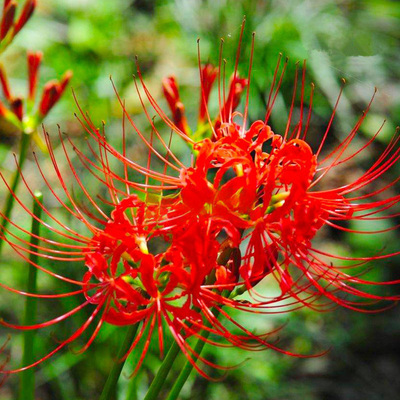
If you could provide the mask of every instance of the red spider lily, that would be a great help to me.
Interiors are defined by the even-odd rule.
[[[75,168],[60,133],[61,143],[67,162],[88,206],[78,203],[69,191],[48,137],[46,139],[55,173],[67,200],[62,199],[38,163],[39,172],[56,201],[86,229],[87,235],[64,224],[42,205],[42,209],[54,225],[40,221],[46,229],[59,236],[59,241],[40,236],[41,244],[34,250],[25,248],[28,242],[6,227],[2,237],[24,260],[30,252],[55,261],[82,261],[81,280],[72,279],[35,264],[44,273],[78,286],[78,290],[56,295],[33,295],[2,285],[6,289],[24,295],[51,298],[79,295],[86,299],[81,305],[57,318],[28,327],[2,322],[6,326],[18,329],[44,328],[66,319],[88,306],[95,307],[86,322],[51,352],[30,366],[7,372],[16,372],[37,365],[77,338],[93,324],[93,333],[81,351],[90,346],[104,323],[120,326],[143,323],[127,354],[133,350],[145,334],[145,347],[136,369],[143,363],[154,330],[158,333],[160,352],[164,346],[164,328],[165,324],[183,352],[202,375],[207,376],[195,363],[197,357],[210,366],[220,367],[197,355],[189,343],[192,336],[217,346],[234,346],[250,350],[273,349],[289,354],[267,340],[269,334],[256,335],[229,315],[229,308],[258,314],[286,312],[306,306],[319,311],[327,311],[338,305],[362,311],[377,311],[369,306],[381,300],[398,300],[400,296],[380,296],[361,289],[367,285],[396,284],[400,282],[371,282],[358,275],[351,275],[346,269],[398,254],[376,254],[361,258],[342,257],[355,263],[349,268],[326,260],[342,258],[314,248],[313,239],[321,227],[328,226],[345,231],[350,229],[340,225],[340,221],[384,219],[399,215],[397,211],[387,214],[400,199],[399,195],[381,196],[397,183],[399,178],[365,194],[360,190],[367,190],[400,159],[399,138],[397,134],[370,168],[352,183],[327,190],[317,190],[317,186],[336,167],[351,160],[371,145],[377,134],[353,154],[347,154],[371,104],[345,139],[325,157],[321,155],[336,112],[336,106],[316,152],[305,142],[311,115],[312,93],[307,121],[303,121],[305,71],[303,67],[301,82],[300,119],[293,122],[294,101],[298,88],[298,69],[294,81],[293,99],[285,132],[276,133],[267,125],[287,66],[276,68],[268,101],[265,119],[247,125],[253,42],[248,78],[240,78],[237,72],[239,49],[227,96],[224,82],[221,90],[221,64],[217,70],[208,65],[199,68],[201,86],[200,133],[190,135],[175,79],[170,77],[163,81],[164,92],[173,115],[169,119],[149,92],[138,67],[136,89],[151,130],[150,136],[144,135],[127,112],[124,103],[117,94],[123,113],[122,152],[107,141],[104,129],[98,129],[81,109],[78,119],[89,137],[87,154],[67,139],[85,169],[85,174],[95,179],[108,193],[108,198],[99,195],[100,202],[91,195]],[[190,166],[184,165],[171,150],[171,143],[164,140],[143,100],[144,95],[168,128],[194,148],[193,161]],[[148,150],[147,165],[127,157],[125,126],[127,120]],[[219,111],[212,121],[207,105],[212,85],[217,78],[218,84]],[[259,293],[260,281],[267,276],[279,286],[279,294]],[[247,91],[243,116],[236,111],[245,87]],[[42,101],[40,109],[47,107],[58,91],[47,89],[48,102]],[[8,218],[10,224],[24,233],[30,234]],[[14,193],[17,202],[31,215],[29,210]],[[27,191],[34,194],[21,171]],[[134,181],[129,178],[133,174],[140,177]],[[118,163],[121,171],[110,167]],[[239,297],[247,291],[246,301]],[[242,125],[234,122],[242,116]],[[208,339],[210,332],[217,338]]]
[[[239,245],[240,235],[237,229],[227,221],[217,218],[203,218],[184,225],[175,223],[176,213],[185,208],[166,198],[157,203],[145,202],[129,192],[129,188],[143,189],[147,196],[149,189],[161,191],[166,187],[146,184],[141,186],[117,176],[109,167],[109,157],[116,156],[115,150],[106,148],[105,137],[97,130],[91,132],[100,149],[98,156],[90,144],[89,149],[97,164],[74,147],[77,155],[93,176],[109,189],[111,200],[114,208],[109,217],[91,196],[73,166],[65,145],[60,136],[66,159],[77,184],[94,210],[90,211],[85,207],[79,205],[69,191],[47,135],[46,139],[54,170],[67,200],[63,199],[48,179],[47,174],[37,162],[38,171],[55,200],[71,214],[81,225],[82,229],[72,229],[53,215],[44,205],[39,205],[51,223],[40,222],[53,236],[50,240],[45,235],[37,237],[42,242],[32,249],[27,247],[28,242],[16,232],[15,228],[25,235],[30,233],[10,219],[6,219],[12,228],[4,228],[2,237],[20,257],[29,262],[28,255],[33,253],[56,262],[85,262],[81,280],[71,279],[41,265],[30,263],[44,273],[77,286],[77,290],[56,294],[32,294],[1,284],[3,288],[12,292],[44,299],[54,299],[70,296],[85,296],[86,300],[76,308],[56,318],[30,326],[21,326],[4,321],[0,323],[6,327],[20,330],[46,328],[71,317],[82,309],[91,305],[95,307],[87,320],[73,334],[63,341],[52,351],[31,365],[3,372],[10,373],[18,372],[39,364],[76,339],[94,324],[93,333],[81,350],[86,350],[94,340],[103,324],[124,325],[143,322],[143,326],[131,347],[131,352],[145,333],[146,326],[150,326],[144,351],[137,368],[142,363],[156,324],[159,336],[160,350],[163,351],[163,320],[184,352],[193,362],[197,356],[187,342],[189,336],[201,337],[199,330],[205,329],[224,338],[228,335],[226,328],[220,323],[212,328],[207,325],[207,321],[216,321],[218,303],[228,307],[236,304],[214,292],[212,283],[215,274],[218,278],[217,284],[222,286],[228,282],[221,274],[230,275],[233,286],[238,278],[238,257],[233,258],[222,249],[218,237],[224,230],[229,238],[224,243],[224,248],[230,251]],[[230,334],[228,340],[232,345],[253,348],[260,346],[275,347],[265,342],[265,335],[257,336],[246,330],[240,336]],[[158,237],[171,244],[169,250],[159,254],[149,254],[147,244]],[[29,193],[34,197],[34,192],[21,170],[21,179]],[[36,218],[18,197],[13,193],[16,201],[29,215]],[[116,187],[114,181],[125,184],[125,191]],[[179,218],[180,222],[187,221],[185,210]],[[150,160],[144,173],[150,174]],[[125,148],[119,156],[125,161]],[[3,183],[11,190],[2,174]],[[220,260],[221,255],[228,258],[224,261]],[[207,342],[219,344],[205,338]],[[56,241],[54,235],[60,236]]]
[[[268,103],[265,121],[257,121],[247,130],[245,124],[248,104],[245,109],[243,126],[239,126],[232,121],[235,115],[231,113],[223,124],[211,127],[214,135],[214,143],[204,140],[194,146],[199,152],[195,165],[182,171],[181,175],[183,187],[181,191],[182,202],[195,214],[202,213],[212,218],[219,217],[246,231],[243,240],[250,239],[242,259],[242,275],[248,288],[271,272],[280,284],[283,293],[288,292],[302,303],[297,294],[302,292],[313,299],[322,295],[339,304],[350,308],[361,309],[354,301],[341,298],[339,292],[376,300],[384,299],[393,300],[398,296],[379,297],[354,287],[354,285],[380,284],[349,275],[343,271],[343,267],[335,266],[321,259],[320,252],[312,247],[311,240],[320,228],[326,225],[346,230],[338,225],[336,221],[379,219],[391,218],[399,214],[384,215],[380,213],[396,205],[400,197],[395,195],[383,200],[365,202],[370,198],[385,191],[397,183],[398,179],[369,194],[349,197],[350,193],[368,186],[393,166],[399,160],[398,134],[394,137],[382,155],[364,175],[352,183],[340,188],[324,191],[317,191],[313,188],[328,172],[337,166],[352,159],[368,147],[379,132],[364,146],[351,155],[343,156],[353,140],[371,105],[373,98],[362,116],[348,135],[328,156],[319,161],[319,157],[333,120],[337,105],[318,149],[315,155],[305,140],[310,119],[311,108],[305,125],[301,118],[290,133],[297,82],[297,70],[292,103],[286,129],[282,136],[273,133],[267,124],[286,66],[286,62],[279,80],[276,68]],[[299,269],[306,280],[305,287],[292,279],[289,269]],[[363,263],[398,254],[375,255],[362,258]],[[301,84],[301,110],[303,109],[305,77],[304,67]],[[228,169],[232,169],[235,175],[222,184],[222,178]],[[271,153],[264,153],[262,145],[268,141],[271,145]],[[213,181],[208,178],[212,169],[217,171]],[[249,270],[254,275],[249,279]],[[361,234],[374,232],[356,232]]]

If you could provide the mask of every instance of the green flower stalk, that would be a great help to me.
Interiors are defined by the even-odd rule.
[[[40,192],[36,192],[33,207],[33,215],[37,218],[32,218],[31,237],[31,250],[33,251],[30,255],[30,262],[28,265],[28,275],[26,292],[30,294],[35,295],[37,291],[37,269],[32,265],[38,262],[38,255],[34,254],[35,249],[36,250],[39,243],[40,225],[39,220],[41,217],[42,209],[40,206],[43,200],[43,196]],[[35,396],[35,383],[34,370],[30,369],[25,371],[21,372],[20,379],[20,385],[19,400],[34,400]],[[23,352],[22,365],[30,365],[34,360],[34,351],[35,331],[24,331],[23,338]],[[25,310],[23,321],[24,325],[30,325],[35,324],[37,307],[36,303],[37,299],[33,296],[28,296],[26,299]]]

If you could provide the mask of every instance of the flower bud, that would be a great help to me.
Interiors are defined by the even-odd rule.
[[[16,5],[15,1],[10,2],[6,1],[4,4],[4,9],[2,18],[0,26],[0,40],[3,40],[9,31],[14,22],[15,13],[16,9]]]
[[[225,101],[225,102],[220,111],[220,113],[216,120],[215,125],[216,131],[220,127],[222,123],[226,122],[230,122],[230,118],[232,114],[232,112],[236,109],[239,104],[242,92],[248,83],[248,79],[236,77],[231,79],[229,92],[228,96]]]
[[[177,83],[175,77],[171,76],[170,77],[164,78],[162,82],[163,92],[173,116],[173,120],[176,126],[183,132],[187,134],[189,131],[188,126],[184,112],[185,111],[183,103],[180,100],[179,91]]]
[[[27,58],[28,66],[28,75],[29,81],[28,100],[33,102],[35,97],[38,79],[38,72],[42,58],[43,54],[40,52],[28,52]]]
[[[212,87],[217,75],[218,69],[211,64],[207,64],[202,67],[201,73],[201,81],[200,85],[201,85],[200,99],[199,118],[199,123],[202,123],[206,118],[206,114],[207,106],[210,94]]]
[[[72,76],[72,71],[67,71],[62,78],[60,82],[56,81],[50,81],[45,85],[39,107],[39,114],[41,118],[47,115],[50,110],[58,101],[65,90],[68,83]]]
[[[12,100],[12,96],[9,84],[6,73],[2,65],[0,65],[0,83],[5,97],[10,103]]]
[[[27,0],[24,6],[20,16],[16,23],[14,27],[14,31],[13,35],[15,36],[23,27],[29,19],[31,16],[36,6],[36,0]]]

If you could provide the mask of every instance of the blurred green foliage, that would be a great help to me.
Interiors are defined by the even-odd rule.
[[[24,91],[26,72],[24,60],[26,50],[42,50],[45,54],[40,83],[71,69],[75,71],[72,86],[81,107],[89,112],[96,124],[106,121],[109,140],[115,145],[121,142],[121,111],[109,78],[110,74],[122,98],[126,99],[128,109],[140,126],[146,126],[141,105],[137,97],[132,76],[135,72],[135,55],[151,92],[166,110],[166,104],[161,98],[161,78],[176,74],[191,125],[196,121],[199,88],[196,39],[200,38],[201,60],[218,63],[220,38],[224,38],[224,57],[227,61],[227,77],[232,73],[242,18],[246,15],[246,25],[239,67],[241,75],[247,75],[252,31],[256,31],[250,98],[249,119],[263,118],[266,98],[279,53],[290,58],[287,73],[271,119],[272,128],[278,132],[284,129],[292,94],[295,63],[307,59],[308,70],[307,83],[315,82],[316,88],[309,140],[316,147],[329,120],[343,77],[348,81],[329,140],[332,146],[347,134],[370,99],[376,85],[378,93],[355,146],[373,135],[386,118],[386,123],[375,147],[358,158],[358,163],[331,178],[340,183],[345,176],[359,173],[389,140],[399,122],[400,103],[399,2],[386,0],[323,0],[319,1],[295,0],[187,0],[131,1],[123,0],[40,0],[37,12],[2,58],[14,87]],[[282,347],[306,354],[315,354],[331,347],[331,352],[319,358],[299,359],[271,352],[248,353],[235,349],[206,348],[207,357],[219,364],[233,365],[246,360],[217,384],[192,375],[181,395],[181,399],[318,400],[391,400],[397,398],[400,390],[400,360],[398,340],[400,332],[400,310],[396,308],[381,314],[365,315],[342,309],[323,315],[306,310],[286,316],[253,316],[246,321],[258,333],[287,322],[280,335]],[[106,325],[91,348],[81,356],[65,350],[37,369],[37,399],[98,399],[124,330]],[[327,229],[319,238],[319,244],[330,251],[361,256],[385,248],[386,252],[398,250],[399,235],[393,232],[381,236],[348,234],[336,236]],[[118,391],[118,400],[142,398],[160,362],[155,341],[138,376],[131,381],[122,377]],[[51,134],[57,147],[56,122],[79,143],[83,135],[82,128],[73,116],[77,109],[73,96],[67,93],[46,122],[46,128]],[[83,312],[53,328],[54,332],[38,332],[37,354],[43,354],[55,346],[54,337],[64,337],[86,319]],[[23,288],[26,270],[9,250],[0,261],[2,280]],[[71,298],[49,303],[39,302],[38,319],[44,320],[77,306],[81,299]],[[11,321],[22,314],[23,303],[10,294],[1,292],[0,314]],[[378,268],[370,272],[370,277],[379,280],[400,278],[398,260],[379,261]],[[17,148],[17,139],[9,141],[1,138],[0,162],[6,175],[13,170],[11,151]],[[19,376],[11,376],[1,390],[1,400],[15,399]],[[15,366],[20,356],[20,338],[15,334],[12,341],[12,361]],[[72,263],[62,267],[69,276],[80,278],[81,266]],[[55,290],[53,281],[39,275],[39,285],[43,291]],[[129,357],[124,370],[124,377],[132,371],[140,350]],[[185,160],[185,148],[177,142],[174,149]],[[181,367],[178,362],[169,377],[168,386]],[[131,155],[140,158],[131,136]],[[399,177],[400,168],[398,164],[391,175]],[[16,221],[28,225],[26,221],[16,213]],[[37,178],[29,176],[33,183],[42,184]],[[210,108],[218,106],[214,97]],[[42,163],[50,163],[44,154]]]

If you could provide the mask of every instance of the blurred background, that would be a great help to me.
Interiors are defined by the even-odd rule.
[[[359,173],[369,165],[372,158],[380,154],[399,124],[400,100],[400,5],[398,1],[380,0],[259,1],[253,0],[39,0],[37,11],[9,49],[1,57],[13,87],[22,92],[26,86],[26,50],[42,50],[44,54],[40,83],[59,77],[67,68],[75,72],[71,84],[82,108],[88,111],[96,126],[106,121],[108,137],[112,144],[121,142],[121,110],[109,78],[110,74],[138,126],[147,126],[132,78],[137,54],[147,86],[166,111],[166,103],[162,98],[161,79],[172,74],[177,77],[190,124],[195,128],[199,94],[196,39],[200,38],[201,59],[218,64],[220,38],[224,38],[224,57],[227,61],[227,77],[232,72],[242,18],[246,15],[246,24],[238,72],[247,76],[252,31],[256,32],[249,110],[250,122],[264,117],[268,90],[279,54],[289,57],[289,66],[270,122],[275,132],[284,130],[292,93],[295,63],[307,59],[307,83],[315,82],[316,88],[309,139],[312,146],[317,146],[329,120],[341,86],[341,77],[347,82],[328,143],[333,146],[346,136],[370,100],[376,86],[379,92],[353,146],[364,143],[387,121],[374,146],[357,158],[357,162],[332,177],[335,186],[347,176]],[[257,400],[390,400],[398,398],[400,390],[400,307],[382,313],[364,314],[342,309],[324,315],[307,310],[277,317],[252,317],[243,323],[259,332],[287,322],[280,336],[282,347],[308,355],[331,349],[326,356],[309,359],[293,358],[272,352],[249,353],[234,349],[205,348],[206,357],[219,364],[230,365],[243,364],[232,370],[218,383],[213,383],[193,374],[182,391],[180,399]],[[92,347],[81,356],[66,349],[36,369],[36,398],[44,400],[98,399],[125,330],[106,325]],[[324,231],[317,244],[334,253],[360,256],[399,250],[399,233],[394,231],[379,235],[355,235]],[[127,379],[138,358],[139,350],[128,358],[115,399],[141,399],[160,363],[157,346],[155,342],[138,375],[132,380]],[[78,110],[68,89],[45,123],[57,150],[56,123],[79,144],[85,135],[73,114]],[[36,342],[38,357],[55,346],[54,337],[63,337],[64,331],[78,326],[86,319],[84,311],[67,323],[39,333]],[[10,249],[5,249],[0,263],[2,278],[22,288],[26,277],[26,270]],[[18,137],[0,133],[0,167],[7,177],[14,169],[12,151],[18,151]],[[368,277],[379,281],[400,278],[399,258],[377,261]],[[23,298],[1,291],[0,296],[0,314],[9,320],[16,322],[23,309]],[[38,320],[46,320],[51,310],[57,315],[79,304],[80,299],[65,299],[51,304],[39,302]],[[11,376],[0,390],[1,400],[16,399],[18,376]],[[13,333],[11,344],[12,365],[17,367],[21,353],[19,336]],[[384,229],[400,221],[377,221],[369,225],[368,229]],[[72,277],[81,278],[82,267],[72,263],[65,267]],[[39,284],[43,291],[55,290],[52,280],[40,277]],[[383,183],[399,176],[399,164],[384,178]],[[174,150],[187,160],[184,146],[177,143]],[[168,379],[172,381],[181,367],[177,362]],[[47,155],[39,154],[42,164],[49,163]],[[35,175],[30,175],[28,159],[27,174],[35,186]],[[0,327],[3,341],[9,332]],[[6,195],[3,184],[0,189],[1,199]],[[217,105],[215,95],[211,103],[211,109]],[[132,136],[127,142],[133,147],[135,141]],[[130,150],[137,158],[142,157],[136,150]],[[15,218],[23,220],[16,209]],[[353,224],[350,228],[367,228]],[[38,188],[44,184],[37,179]]]

